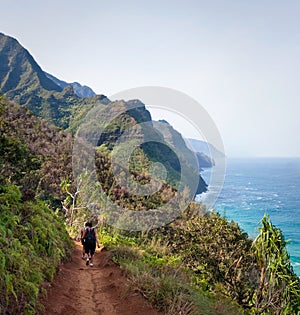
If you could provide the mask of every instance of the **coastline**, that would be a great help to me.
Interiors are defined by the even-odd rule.
[[[229,220],[235,221],[252,239],[256,237],[261,219],[265,213],[269,214],[274,225],[281,229],[286,239],[291,240],[287,246],[293,268],[296,274],[300,277],[300,201],[297,197],[300,193],[300,158],[229,158],[228,160],[225,181],[221,191],[214,205],[214,209]],[[208,192],[196,197],[196,200],[205,202],[206,194],[213,194],[215,189],[209,185],[210,169],[205,169],[201,174],[208,185]]]

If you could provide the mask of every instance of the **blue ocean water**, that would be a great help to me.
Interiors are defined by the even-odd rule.
[[[300,158],[254,158],[252,159],[228,159],[225,180],[223,187],[214,207],[217,211],[229,219],[235,221],[251,238],[255,238],[258,233],[258,229],[260,221],[265,213],[269,214],[273,224],[282,230],[286,240],[291,240],[287,247],[295,274],[300,275]],[[208,184],[209,182],[210,170],[206,169],[201,174]],[[209,193],[212,193],[214,188],[209,186]]]

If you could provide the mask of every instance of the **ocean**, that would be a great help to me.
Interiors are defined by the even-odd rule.
[[[227,159],[225,182],[213,208],[228,219],[237,222],[242,229],[248,233],[249,237],[254,239],[258,233],[259,224],[265,213],[269,214],[272,222],[275,226],[281,229],[286,240],[290,240],[287,246],[293,268],[295,273],[300,277],[300,158],[254,158],[250,159]],[[205,169],[201,174],[208,184],[209,182],[211,169]],[[214,193],[214,187],[209,186],[207,194]]]

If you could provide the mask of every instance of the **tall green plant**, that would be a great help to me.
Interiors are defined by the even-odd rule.
[[[37,200],[31,201],[23,201],[21,192],[18,187],[10,184],[4,185],[0,184],[0,314],[34,314],[37,307],[37,300],[41,285],[44,280],[51,281],[53,276],[60,261],[67,256],[71,245],[70,239],[61,220],[42,202]]]
[[[259,285],[254,295],[254,314],[300,314],[300,283],[292,268],[286,247],[287,241],[285,241],[282,231],[271,223],[269,216],[264,215],[261,228],[259,228],[259,234],[252,244],[252,249],[256,257],[260,272],[260,280]]]

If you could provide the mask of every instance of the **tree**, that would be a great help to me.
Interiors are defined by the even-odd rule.
[[[259,230],[259,234],[252,244],[252,249],[256,257],[258,266],[260,270],[260,278],[259,285],[253,297],[254,307],[254,314],[300,314],[300,283],[299,279],[295,274],[291,265],[288,253],[286,247],[287,241],[285,241],[282,231],[271,223],[269,216],[264,215],[262,222],[262,226]]]
[[[63,208],[65,211],[65,215],[68,221],[69,221],[69,225],[72,226],[74,218],[75,212],[78,210],[87,208],[86,206],[78,205],[78,196],[80,192],[80,188],[82,181],[79,181],[75,186],[71,184],[70,180],[68,178],[64,180],[63,180],[61,184],[61,188],[63,192],[67,194],[68,196],[62,204]]]

